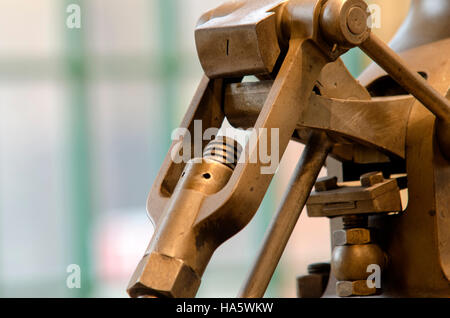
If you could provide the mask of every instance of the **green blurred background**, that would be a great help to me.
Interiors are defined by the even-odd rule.
[[[126,286],[154,231],[145,211],[146,197],[170,144],[171,131],[178,125],[202,75],[194,45],[194,28],[199,15],[223,2],[214,0],[0,0],[0,297],[126,297]],[[292,142],[258,214],[247,228],[217,251],[206,272],[198,296],[205,297],[234,297],[250,267],[271,217],[279,201],[302,146]],[[295,277],[306,272],[307,264],[330,259],[328,220],[312,220],[303,215],[286,250],[266,296],[295,297]],[[375,31],[387,42],[407,13],[409,0],[374,0],[381,8],[382,28]],[[369,62],[358,50],[353,50],[343,58],[352,72],[356,76]],[[67,8],[71,3],[81,6],[82,29],[66,28]],[[69,289],[66,284],[67,266],[75,263],[81,267],[81,288]]]

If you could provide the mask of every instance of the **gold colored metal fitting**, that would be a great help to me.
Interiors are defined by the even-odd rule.
[[[225,186],[232,174],[233,170],[230,166],[223,163],[218,160],[214,160],[210,158],[204,158],[200,160],[202,161],[192,160],[185,166],[184,175],[180,181],[179,187],[186,190],[188,189],[198,191],[206,195],[210,195],[218,192]]]
[[[145,256],[139,264],[131,280],[128,288],[128,292],[131,297],[149,298],[164,297],[193,297],[200,283],[200,279],[196,273],[187,265],[181,260],[154,252]]]
[[[371,242],[371,234],[369,229],[365,228],[352,228],[350,229],[346,229],[335,231],[333,235],[334,244],[338,246],[349,245],[358,245],[367,244]]]
[[[362,296],[368,296],[376,294],[376,287],[371,288],[367,285],[367,281],[365,280],[360,280],[356,281],[340,281],[336,283],[336,290],[337,294],[339,297]]]
[[[368,6],[363,0],[328,0],[322,9],[321,20],[321,27],[327,39],[345,48],[350,48],[359,45],[369,37],[370,31],[367,22],[369,15],[367,11]]]
[[[353,7],[348,11],[347,20],[347,26],[351,32],[355,35],[360,35],[360,34],[364,33],[367,28],[367,17],[368,17],[365,11],[360,7]]]
[[[360,178],[361,183],[363,187],[370,187],[381,183],[385,181],[385,180],[382,173],[380,172],[373,172],[362,175]]]
[[[200,285],[202,274],[216,246],[205,242],[209,240],[199,229],[193,226],[199,212],[200,204],[205,198],[218,192],[225,187],[233,172],[241,151],[241,146],[231,138],[219,137],[210,143],[205,149],[203,158],[197,158],[189,161],[186,166],[172,196],[172,201],[159,224],[148,249],[138,266],[129,284],[128,292],[131,297],[159,297],[182,298],[194,297]]]
[[[365,244],[361,245],[351,245],[337,246],[333,249],[331,265],[332,271],[338,281],[351,281],[364,280],[368,278],[369,274],[367,271],[368,265],[377,264],[382,269],[384,268],[387,262],[386,256],[382,249],[376,244]]]
[[[317,192],[313,192],[307,202],[307,208],[308,216],[313,217],[332,217],[351,216],[352,219],[354,215],[368,215],[379,214],[389,212],[398,212],[402,210],[400,191],[396,179],[390,179],[370,186],[359,186],[354,183],[341,183],[342,187],[331,191]],[[376,182],[377,176],[368,178],[369,180],[364,179],[363,183],[369,185]],[[365,227],[367,226],[353,225],[354,221],[349,219],[349,226],[356,228]]]

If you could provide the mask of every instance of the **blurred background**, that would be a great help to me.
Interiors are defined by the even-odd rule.
[[[179,123],[202,76],[202,70],[197,58],[194,39],[194,30],[197,20],[202,13],[221,4],[220,0],[0,0],[0,297],[126,297],[126,286],[152,235],[153,229],[145,210],[147,194],[170,145],[171,132]],[[279,202],[302,146],[292,142],[257,216],[246,229],[218,249],[205,273],[198,297],[235,297],[255,257],[269,222]],[[304,274],[309,263],[330,260],[330,239],[327,219],[309,219],[304,213],[291,239],[266,295],[270,297],[295,297],[295,277]],[[374,31],[388,42],[408,12],[409,0],[373,0],[381,9],[381,28]],[[370,61],[357,50],[353,50],[343,58],[351,71],[356,77]],[[67,8],[72,3],[81,7],[81,29],[71,29],[66,26]],[[78,264],[81,270],[81,288],[68,288],[66,284],[69,264]]]

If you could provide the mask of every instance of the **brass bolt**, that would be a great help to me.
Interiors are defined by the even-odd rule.
[[[384,182],[384,178],[382,172],[371,172],[363,175],[360,178],[361,183],[363,187],[370,187],[380,183]]]
[[[371,234],[369,229],[363,228],[353,228],[347,229],[340,230],[333,232],[333,236],[334,244],[338,246],[349,245],[358,245],[367,244],[371,242]]]
[[[316,181],[315,186],[315,190],[318,192],[323,192],[333,190],[338,188],[337,181],[338,181],[337,177],[323,177],[325,178],[320,178]]]
[[[194,297],[200,284],[201,279],[191,267],[181,260],[154,252],[144,256],[138,266],[131,279],[127,290],[129,295],[134,298],[145,296],[147,298],[158,297],[181,298],[187,298]]]
[[[370,288],[368,287],[367,282],[366,280],[358,280],[356,281],[338,281],[336,284],[336,292],[339,297],[362,296],[368,296],[376,294],[376,287]]]

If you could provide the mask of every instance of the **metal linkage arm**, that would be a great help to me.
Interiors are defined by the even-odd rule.
[[[426,108],[435,115],[438,120],[437,127],[437,135],[440,147],[444,155],[450,159],[450,146],[448,141],[450,132],[450,101],[428,84],[426,80],[418,74],[410,69],[402,59],[387,45],[371,32],[367,24],[369,14],[365,8],[364,1],[360,0],[351,0],[347,1],[339,0],[330,0],[325,5],[322,11],[321,18],[321,28],[328,41],[333,42],[342,47],[350,48],[358,46],[408,92],[418,99]]]
[[[333,144],[324,132],[313,132],[303,154],[298,163],[289,185],[288,190],[266,236],[257,260],[254,264],[249,276],[238,297],[247,298],[259,298],[263,297],[272,276],[304,207],[314,184],[332,148]]]

